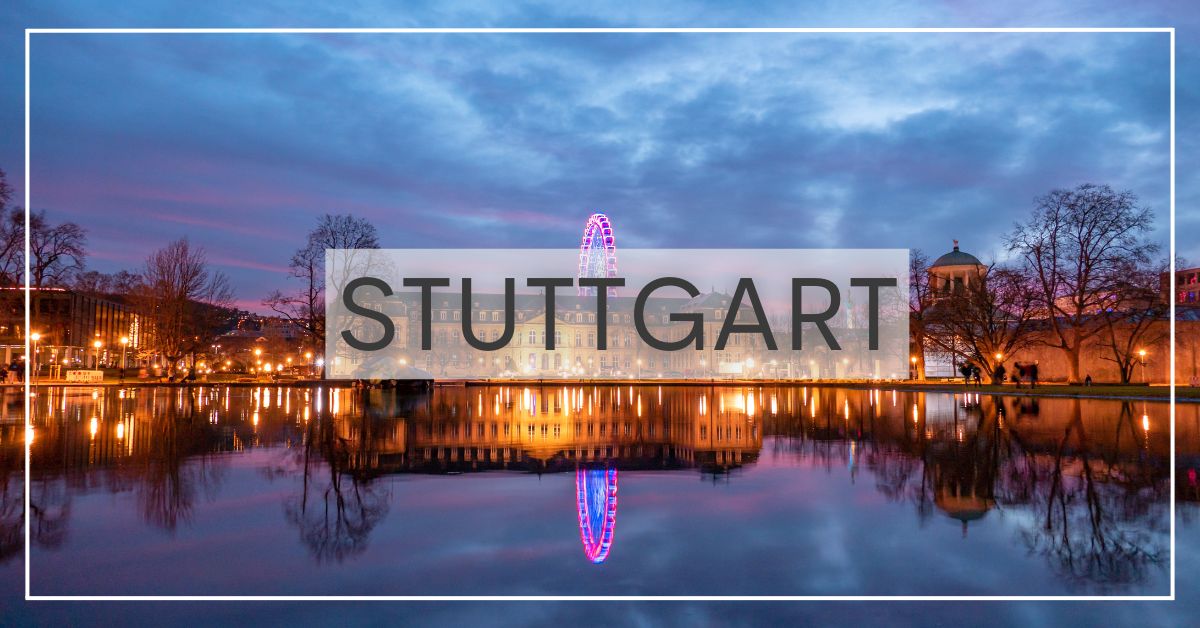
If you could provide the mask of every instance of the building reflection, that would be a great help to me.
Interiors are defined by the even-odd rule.
[[[186,524],[197,504],[219,492],[231,454],[268,446],[285,453],[265,474],[300,477],[299,490],[284,503],[285,517],[317,560],[343,561],[365,550],[372,530],[388,516],[391,497],[379,476],[408,473],[467,473],[500,470],[539,473],[576,472],[576,502],[585,557],[601,563],[616,543],[617,477],[620,471],[693,470],[711,478],[735,479],[741,469],[758,464],[849,469],[850,482],[871,478],[877,491],[892,501],[911,503],[922,520],[941,518],[961,527],[963,536],[997,510],[1021,513],[1023,549],[1045,556],[1064,576],[1104,586],[1139,580],[1148,568],[1167,559],[1160,532],[1169,524],[1169,459],[1168,405],[1137,402],[907,392],[795,386],[446,386],[421,394],[379,389],[259,387],[85,389],[41,388],[33,403],[31,522],[35,543],[52,547],[67,534],[72,494],[100,490],[135,493],[145,523],[169,531]],[[1195,406],[1179,406],[1180,501],[1200,500],[1194,469],[1200,442]],[[8,482],[1,511],[6,552],[20,546],[20,484]],[[2,460],[10,472],[21,468],[21,424],[4,422]]]

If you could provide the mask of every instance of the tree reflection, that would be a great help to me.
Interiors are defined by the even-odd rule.
[[[64,482],[44,479],[31,484],[31,497],[30,501],[31,521],[30,529],[31,541],[42,547],[53,548],[61,546],[66,539],[71,511],[71,500]]]
[[[215,436],[209,424],[196,408],[196,391],[191,391],[177,404],[168,404],[151,420],[149,440],[142,464],[130,468],[135,478],[137,500],[143,519],[149,524],[172,532],[180,525],[191,521],[195,504],[200,494],[209,500],[216,494],[223,480],[224,469],[210,454]]]
[[[354,442],[337,434],[333,417],[323,416],[308,425],[299,462],[301,473],[301,494],[286,500],[284,507],[287,521],[299,529],[301,539],[318,562],[334,561],[339,562],[365,551],[370,533],[388,512],[388,498],[369,482],[351,461],[363,455],[362,448],[370,446],[370,439],[359,439]],[[369,434],[369,423],[375,420],[364,411],[359,418],[345,420],[363,423],[360,433]]]
[[[21,487],[10,479],[7,472],[2,479],[3,485],[0,489],[0,565],[18,553],[22,545],[23,534],[22,525],[23,498]]]
[[[24,496],[22,483],[23,471],[23,444],[21,438],[21,425],[12,424],[0,426],[0,436],[4,445],[0,448],[0,565],[17,554],[23,546],[23,532]],[[7,402],[8,395],[4,394],[5,399],[1,403]]]
[[[1146,576],[1147,566],[1161,564],[1165,551],[1154,539],[1155,522],[1161,520],[1162,487],[1148,480],[1144,457],[1115,450],[1106,460],[1091,453],[1092,444],[1083,420],[1079,399],[1071,403],[1071,416],[1051,456],[1041,466],[1041,480],[1036,473],[1029,479],[1042,499],[1037,503],[1040,524],[1027,530],[1024,537],[1030,550],[1050,557],[1062,575],[1080,582],[1092,582],[1103,586],[1141,581]],[[1117,436],[1128,422],[1117,422]]]
[[[1065,419],[1055,423],[1062,431],[1047,431],[1047,423],[1038,419],[1038,407],[1027,400],[997,396],[956,403],[948,416],[926,418],[915,411],[903,434],[877,434],[866,461],[876,478],[876,489],[891,500],[912,502],[923,521],[936,512],[962,522],[964,537],[970,523],[986,516],[993,509],[1026,511],[1033,516],[1019,534],[1029,551],[1047,557],[1060,576],[1078,585],[1087,583],[1107,589],[1144,580],[1150,567],[1163,564],[1166,553],[1161,534],[1169,522],[1164,510],[1169,486],[1156,458],[1148,454],[1148,428],[1129,402],[1123,403],[1114,421],[1092,420],[1094,435],[1087,430],[1080,400],[1063,400]]]

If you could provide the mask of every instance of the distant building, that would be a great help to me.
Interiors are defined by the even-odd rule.
[[[935,299],[942,299],[962,294],[968,287],[979,281],[986,270],[986,266],[979,261],[975,256],[960,250],[957,238],[953,243],[953,250],[939,257],[929,268],[931,292]]]
[[[1200,268],[1193,268],[1189,269],[1176,269],[1175,304],[1180,305],[1200,305]],[[1171,289],[1170,284],[1170,273],[1161,273],[1160,278],[1160,288],[1163,300],[1169,302]]]
[[[544,295],[515,295],[513,332],[508,344],[499,350],[483,352],[470,347],[463,336],[461,293],[436,293],[430,307],[429,331],[434,353],[420,351],[422,329],[420,293],[401,292],[385,299],[364,302],[366,306],[389,316],[397,333],[391,345],[397,363],[427,370],[436,377],[476,377],[485,372],[492,376],[525,375],[535,377],[584,376],[618,378],[672,378],[703,375],[740,376],[751,372],[786,378],[844,376],[849,369],[858,367],[828,351],[814,351],[801,362],[798,351],[768,351],[761,337],[754,334],[732,333],[724,350],[716,351],[715,344],[733,297],[716,291],[691,298],[652,297],[646,301],[645,324],[650,334],[664,340],[681,340],[691,329],[691,322],[670,320],[673,313],[703,315],[704,349],[671,352],[653,349],[639,339],[634,322],[634,296],[609,296],[606,310],[606,349],[600,352],[594,297],[561,294],[555,299],[554,349],[547,349]],[[504,333],[506,316],[503,294],[473,294],[471,332],[482,341],[494,342]],[[335,356],[333,373],[348,377],[360,368],[376,368],[380,363],[361,361],[361,356],[353,353],[344,364]],[[791,330],[782,329],[772,332],[778,347],[791,346]],[[746,325],[754,316],[749,304],[742,301],[735,320]],[[834,323],[831,327],[839,336],[851,333]]]
[[[960,250],[959,242],[956,238],[953,242],[953,249],[936,259],[928,268],[930,293],[935,305],[939,302],[946,303],[948,300],[961,297],[968,288],[981,281],[987,267],[975,256]],[[957,366],[962,362],[953,351],[939,351],[929,347],[923,347],[921,365],[926,376],[935,377],[955,377],[959,375]]]
[[[1177,271],[1177,305],[1176,364],[1175,378],[1180,384],[1200,383],[1200,268]],[[979,281],[987,267],[974,256],[961,250],[956,239],[953,250],[939,257],[929,268],[930,287],[935,303],[961,293],[974,281]],[[1164,383],[1170,378],[1170,341],[1167,332],[1169,320],[1164,317],[1153,323],[1155,328],[1145,334],[1146,342],[1133,373],[1133,382]],[[1035,342],[1029,347],[1016,352],[1005,361],[1010,368],[1016,362],[1039,364],[1039,379],[1045,381],[1067,380],[1069,367],[1061,350]],[[1080,364],[1080,377],[1090,375],[1095,382],[1119,382],[1120,376],[1103,334],[1098,334],[1083,345]],[[939,351],[929,346],[919,349],[914,346],[913,351],[922,350],[925,375],[932,377],[961,377],[958,368],[968,356],[963,355],[965,347],[957,351]],[[1169,296],[1169,274],[1164,273],[1161,279],[1163,299]],[[1048,334],[1047,321],[1041,320],[1030,333]]]
[[[129,339],[125,355],[131,360],[142,341],[140,320],[129,305],[116,298],[59,288],[44,288],[31,290],[31,329],[25,330],[23,288],[3,289],[3,301],[0,307],[0,342],[4,348],[4,364],[10,363],[15,357],[24,356],[24,341],[27,331],[38,334],[37,349],[39,365],[58,364],[70,367],[95,366],[96,362],[113,365],[119,362],[122,351],[121,337]],[[101,342],[98,350],[94,345],[95,341]]]

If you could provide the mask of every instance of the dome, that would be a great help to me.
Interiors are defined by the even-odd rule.
[[[957,240],[954,240],[954,246],[952,251],[941,256],[929,267],[932,268],[948,266],[984,266],[974,255],[960,251]]]
[[[949,517],[963,522],[967,522],[981,519],[989,512],[994,505],[994,500],[979,497],[972,495],[961,496],[950,494],[940,494],[935,497],[935,505]]]

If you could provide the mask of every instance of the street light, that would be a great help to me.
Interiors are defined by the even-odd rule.
[[[93,346],[95,350],[95,366],[98,370],[100,367],[100,350],[103,345],[102,341],[99,338],[93,341]]]
[[[1146,380],[1148,382],[1145,371],[1145,363],[1146,353],[1147,353],[1145,349],[1139,349],[1138,352],[1139,360],[1142,367],[1143,374],[1143,380]]]
[[[33,360],[31,364],[31,382],[36,383],[38,364],[37,344],[40,339],[40,334],[34,331],[30,336],[32,347]]]
[[[121,336],[120,341],[122,346],[122,350],[120,372],[120,380],[123,384],[124,374],[126,366],[126,353],[127,347],[130,341],[127,336]]]

